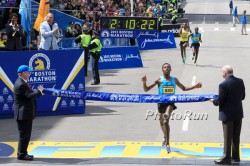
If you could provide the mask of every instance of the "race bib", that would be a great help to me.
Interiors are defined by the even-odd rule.
[[[188,39],[188,34],[186,33],[182,35],[183,39]]]
[[[164,86],[163,89],[163,93],[166,94],[174,94],[175,93],[175,89],[174,86]]]
[[[199,37],[194,37],[194,41],[199,41]]]

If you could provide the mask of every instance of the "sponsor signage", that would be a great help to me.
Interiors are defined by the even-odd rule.
[[[141,58],[139,50],[137,46],[132,46],[128,47],[118,47],[102,48],[101,55],[99,62],[99,70],[113,69],[128,68],[143,67]]]
[[[154,34],[158,32],[155,30],[124,30],[120,29],[114,30],[103,30],[102,28],[101,33],[101,38],[137,38],[141,35],[139,34]]]
[[[148,33],[150,34],[145,33],[143,34],[142,34],[137,38],[139,50],[143,50],[160,49],[176,48],[176,45],[173,33]]]

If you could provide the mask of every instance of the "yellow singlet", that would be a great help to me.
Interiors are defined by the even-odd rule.
[[[188,37],[189,33],[183,28],[182,27],[182,32],[180,36],[180,41],[185,42],[189,41],[188,40]]]

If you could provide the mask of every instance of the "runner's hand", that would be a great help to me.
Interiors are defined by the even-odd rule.
[[[201,88],[202,87],[202,83],[200,82],[196,84],[195,87],[196,88]]]
[[[147,79],[146,75],[142,77],[142,82],[145,83],[146,83]]]

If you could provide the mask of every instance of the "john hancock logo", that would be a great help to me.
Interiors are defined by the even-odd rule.
[[[32,83],[42,83],[40,84],[49,83],[56,83],[56,70],[54,69],[50,69],[50,60],[48,56],[42,53],[37,53],[32,56],[29,61],[29,67],[34,69],[33,70],[31,77],[30,75],[29,82]]]

